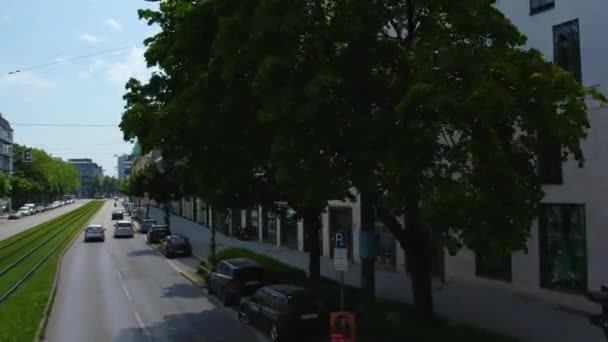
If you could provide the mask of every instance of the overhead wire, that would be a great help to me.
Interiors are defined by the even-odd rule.
[[[32,70],[43,68],[68,62],[78,60],[89,58],[100,55],[119,51],[128,49],[133,47],[142,46],[142,44],[134,44],[136,45],[131,45],[114,48],[78,56],[68,58],[64,58],[50,62],[40,64],[22,68],[7,72],[4,74],[11,75]]]
[[[17,126],[40,127],[111,127],[115,128],[119,126],[118,124],[61,124],[39,123],[18,123],[10,122],[11,127],[12,126]]]

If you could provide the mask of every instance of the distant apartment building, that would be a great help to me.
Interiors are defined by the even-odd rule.
[[[122,179],[126,177],[130,176],[132,167],[133,166],[134,156],[125,154],[121,156],[120,155],[117,159],[118,167],[117,173],[118,171],[118,179]]]
[[[3,172],[9,175],[13,173],[13,130],[11,127],[9,122],[0,114],[0,172]],[[11,207],[11,202],[10,198],[2,198],[0,201],[0,212],[10,211]]]
[[[80,185],[78,196],[81,198],[93,198],[99,194],[101,182],[103,177],[103,171],[101,167],[88,158],[80,158],[78,159],[68,159],[68,162],[76,167],[79,173]]]
[[[11,174],[13,170],[13,130],[10,125],[8,121],[0,114],[0,170],[7,173]]]

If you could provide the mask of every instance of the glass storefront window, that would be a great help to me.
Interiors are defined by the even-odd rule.
[[[574,204],[542,204],[539,221],[540,247],[541,287],[558,290],[582,292],[587,290],[587,263],[586,244],[585,211],[584,205]]]

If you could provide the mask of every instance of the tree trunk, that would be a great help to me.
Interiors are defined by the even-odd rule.
[[[304,232],[306,239],[308,239],[309,253],[309,279],[313,282],[318,282],[320,279],[320,261],[321,253],[320,238],[321,220],[320,218],[321,210],[308,209],[310,210],[304,210],[303,216]]]
[[[145,218],[149,219],[147,218],[149,218],[149,213],[150,205],[148,202],[146,205],[146,211]]]
[[[365,250],[360,251],[361,257],[361,288],[365,296],[373,300],[375,297],[375,274],[376,250],[375,241],[362,240],[365,245]],[[372,197],[362,191],[360,198],[361,210],[361,230],[362,236],[375,233],[374,224],[374,207]]]
[[[164,221],[166,225],[170,225],[170,215],[171,217],[170,210],[170,202],[166,202],[164,206]]]
[[[410,272],[413,295],[413,304],[421,316],[426,319],[431,320],[434,318],[434,309],[431,278],[431,267],[430,262],[431,258],[430,251],[430,235],[428,231],[424,229],[420,220],[420,215],[419,194],[413,191],[406,200],[405,211],[405,223],[406,233],[410,239],[409,248],[405,248],[407,265]]]
[[[379,206],[377,212],[379,217],[388,228],[399,243],[401,247],[405,250],[407,267],[410,274],[412,286],[414,305],[421,316],[430,320],[434,319],[434,309],[432,293],[430,258],[430,237],[429,232],[422,227],[420,220],[420,208],[417,197],[410,202],[406,201],[406,205],[405,212],[406,216],[405,229],[393,214],[385,208]]]
[[[215,226],[211,221],[211,213],[210,206],[208,206],[209,210],[207,210],[207,219],[208,225],[211,231],[210,238],[210,251],[209,256],[208,258],[212,266],[216,266],[216,230]]]

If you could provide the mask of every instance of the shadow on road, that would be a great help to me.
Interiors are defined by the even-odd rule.
[[[155,250],[151,249],[141,249],[143,250],[138,250],[130,252],[127,255],[130,257],[145,256],[150,255],[154,255],[158,256],[157,252]]]
[[[211,308],[211,309],[196,313],[188,313],[168,315],[164,317],[162,321],[149,324],[143,329],[139,328],[129,328],[120,330],[111,342],[146,342],[153,341],[182,342],[205,342],[209,341],[236,342],[264,342],[268,340],[262,338],[249,326],[241,325],[231,313],[221,309]]]
[[[204,292],[201,288],[194,286],[190,284],[174,284],[174,285],[164,288],[164,292],[163,297],[172,298],[199,298],[204,296]]]

